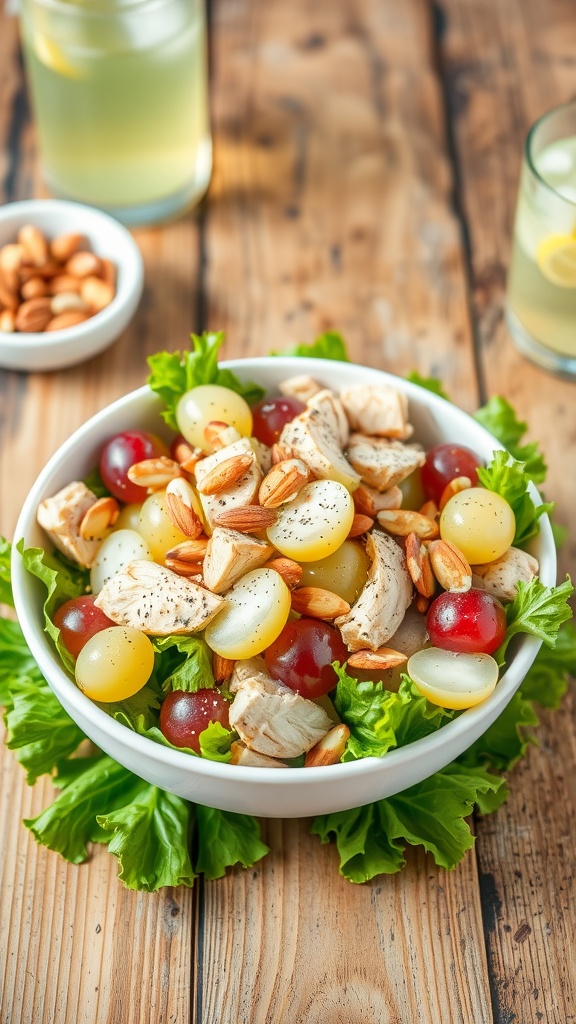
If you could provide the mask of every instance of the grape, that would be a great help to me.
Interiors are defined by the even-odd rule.
[[[354,516],[354,506],[351,496],[343,484],[333,480],[316,480],[304,486],[296,497],[279,508],[277,522],[267,530],[269,540],[283,555],[298,561],[315,561],[325,558],[340,547],[348,536]]]
[[[333,553],[322,559],[303,563],[303,574],[300,582],[301,586],[315,586],[335,593],[351,605],[355,603],[365,585],[370,563],[363,547],[358,541],[350,540],[345,540],[341,546]]]
[[[424,503],[426,495],[425,495],[421,478],[421,471],[417,469],[398,484],[402,492],[402,508],[409,510],[418,511]]]
[[[129,529],[123,529],[112,532],[103,542],[98,550],[95,560],[90,573],[90,581],[92,593],[97,595],[108,580],[132,561],[138,559],[153,560],[149,547],[143,537],[138,533]]]
[[[139,519],[142,506],[140,503],[131,503],[122,507],[119,515],[114,525],[113,530],[128,529],[137,532],[139,531]]]
[[[152,493],[141,506],[138,529],[148,545],[153,559],[161,564],[164,564],[165,555],[171,548],[187,540],[186,536],[173,522],[166,510],[166,493],[164,490]]]
[[[489,697],[496,685],[498,678],[498,664],[489,654],[476,654],[456,652],[431,647],[414,654],[408,661],[407,671],[418,689],[431,703],[449,709],[459,710],[474,706]]]
[[[179,430],[187,442],[193,447],[197,447],[208,453],[211,449],[204,435],[204,430],[210,421],[219,421],[235,427],[242,435],[250,437],[252,430],[252,414],[250,408],[242,396],[228,388],[213,384],[195,386],[181,397],[176,408],[176,418]]]
[[[332,665],[333,661],[345,662],[348,656],[347,649],[342,640],[339,631],[334,627],[318,620],[303,617],[298,620],[288,622],[278,637],[268,648],[264,654],[267,667],[272,676],[306,698],[316,698],[326,694],[337,685],[337,677]]]
[[[508,550],[514,539],[516,527],[514,514],[509,504],[499,495],[483,488],[473,487],[457,493],[447,503],[442,512],[439,525],[442,539],[449,541],[457,547],[472,566],[493,561],[499,558]]]
[[[278,441],[284,426],[307,408],[305,404],[296,398],[280,396],[275,398],[266,398],[252,407],[253,423],[252,431],[254,436],[263,443],[271,446]]]
[[[53,617],[53,622],[60,631],[60,639],[72,657],[77,658],[81,650],[91,637],[102,630],[115,625],[100,609],[95,606],[95,597],[91,595],[86,595],[69,600],[59,607]]]
[[[260,653],[274,641],[285,625],[291,608],[290,592],[280,575],[272,569],[264,568],[250,571],[238,581],[226,595],[226,605],[206,627],[205,638],[211,649],[221,656],[232,660],[249,658]]]
[[[159,723],[161,731],[165,738],[175,746],[189,748],[200,754],[199,735],[213,722],[219,722],[224,728],[229,729],[229,703],[217,689],[211,688],[190,692],[175,690],[168,694],[161,707]]]
[[[492,594],[473,588],[465,592],[446,592],[437,597],[431,605],[426,618],[426,625],[433,646],[457,652],[492,654],[504,640],[506,632],[506,615],[503,605]]]
[[[91,699],[102,702],[113,702],[123,700],[134,695],[146,684],[152,672],[154,664],[154,651],[150,639],[137,628],[126,626],[113,626],[97,633],[89,639],[80,652],[76,664],[76,680],[80,689]]]
[[[476,485],[478,481],[477,470],[483,463],[479,456],[469,448],[450,444],[443,444],[432,448],[427,453],[425,463],[421,470],[421,479],[423,488],[428,498],[434,501],[438,506],[445,486],[457,477],[464,476],[470,479],[472,486]]]
[[[136,485],[128,479],[127,472],[132,465],[144,460],[168,455],[168,449],[162,440],[153,434],[135,430],[120,433],[109,440],[102,451],[100,459],[100,472],[105,485],[115,498],[125,503],[141,503],[147,495],[146,488]]]

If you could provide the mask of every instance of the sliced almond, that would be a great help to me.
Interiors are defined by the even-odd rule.
[[[81,286],[81,279],[68,274],[59,274],[48,281],[49,294],[55,295],[62,293],[68,293],[72,292],[79,293]]]
[[[241,438],[240,432],[234,427],[222,421],[210,421],[204,429],[204,435],[206,442],[210,447],[212,451],[219,450],[233,443]]]
[[[214,516],[214,524],[243,532],[257,532],[268,528],[276,522],[278,514],[274,509],[265,508],[261,506],[243,506],[225,510]]]
[[[120,508],[116,499],[111,496],[106,496],[97,500],[86,512],[80,524],[80,536],[86,540],[93,540],[103,538],[116,521],[120,513]]]
[[[423,515],[432,520],[435,521],[438,515],[439,511],[438,507],[433,500],[427,500],[422,506],[419,510],[419,514]]]
[[[202,562],[205,556],[209,538],[200,536],[198,538],[186,540],[177,545],[166,553],[166,558],[176,558],[191,563],[198,564]]]
[[[66,329],[80,324],[89,319],[89,312],[78,309],[69,309],[51,318],[46,327],[46,331],[52,331]]]
[[[209,495],[217,494],[231,487],[242,479],[254,463],[254,456],[247,453],[233,456],[218,463],[206,474],[198,484],[198,489],[202,494]]]
[[[429,556],[433,572],[441,586],[447,591],[462,592],[469,590],[472,584],[472,570],[464,556],[454,544],[444,540],[435,540],[428,545]]]
[[[127,475],[131,482],[144,488],[160,489],[166,487],[172,481],[181,476],[181,469],[177,462],[165,456],[143,460],[133,465],[127,470]]]
[[[168,482],[166,489],[166,510],[171,520],[184,535],[194,540],[201,536],[203,530],[203,523],[194,509],[194,493],[189,483],[182,478],[175,478]]]
[[[186,441],[183,438],[173,446],[172,453],[175,460],[185,472],[192,473],[195,467],[200,460],[205,457],[205,453],[201,449],[193,447]]]
[[[441,496],[439,506],[439,511],[442,511],[449,500],[456,494],[464,490],[471,488],[472,483],[469,477],[465,476],[461,476],[454,479],[447,484],[444,489]]]
[[[61,292],[51,297],[50,307],[54,317],[70,310],[75,310],[87,313],[87,307],[80,295],[74,291],[69,292]]]
[[[393,649],[383,646],[374,651],[368,649],[355,652],[348,657],[348,666],[359,669],[383,671],[395,668],[407,661],[406,655]]]
[[[50,299],[47,297],[39,297],[27,301],[21,304],[16,312],[15,323],[17,331],[29,333],[34,332],[41,332],[47,327],[52,317],[50,306]]]
[[[100,312],[110,304],[114,297],[114,290],[110,284],[95,276],[87,276],[82,281],[80,294],[87,307],[95,313]]]
[[[414,606],[417,611],[425,616],[430,606],[430,599],[418,593],[414,601]]]
[[[413,532],[406,537],[407,569],[414,584],[419,593],[426,597],[433,597],[436,581],[432,569],[426,544],[421,541]]]
[[[350,605],[336,594],[330,591],[318,587],[304,586],[292,592],[292,610],[299,614],[327,621],[331,621],[341,615],[347,615],[350,611]]]
[[[287,557],[278,557],[272,559],[265,563],[264,568],[272,569],[280,574],[287,586],[291,589],[297,586],[301,579],[303,574],[303,569],[300,564]]]
[[[49,247],[51,256],[58,262],[62,263],[66,263],[81,247],[86,245],[86,239],[84,235],[76,233],[66,233],[58,236],[52,240]]]
[[[0,314],[0,332],[9,333],[13,333],[15,330],[15,316],[14,311],[5,308]]]
[[[94,253],[84,251],[77,252],[65,263],[65,272],[76,278],[86,278],[90,276],[97,276],[101,274],[102,270],[102,262]]]
[[[358,513],[356,513],[353,518],[352,524],[348,536],[349,539],[357,537],[369,531],[374,524],[374,519],[368,516]]]
[[[299,459],[287,459],[274,465],[262,482],[259,491],[259,500],[262,507],[275,508],[296,496],[307,481],[309,476],[307,465]]]
[[[287,460],[294,458],[294,454],[291,448],[284,444],[277,442],[271,446],[271,457],[272,465],[275,465]]]
[[[236,662],[214,653],[212,663],[212,667],[215,683],[221,683],[230,677],[234,669]]]
[[[377,517],[379,522],[387,532],[397,536],[408,536],[411,532],[422,539],[432,539],[438,537],[439,531],[438,525],[426,516],[410,510],[396,509],[398,510],[385,510],[378,512]]]
[[[36,267],[41,267],[48,262],[49,254],[48,244],[46,238],[37,226],[33,225],[23,225],[18,232],[18,242],[23,247],[26,254]]]
[[[48,293],[48,285],[40,276],[34,276],[24,283],[21,288],[22,299],[27,300],[38,297],[46,296]]]
[[[307,752],[305,760],[304,767],[320,767],[332,765],[339,762],[345,750],[350,734],[350,730],[343,722],[333,728],[313,747]]]

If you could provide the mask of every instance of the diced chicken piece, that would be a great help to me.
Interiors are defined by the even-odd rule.
[[[305,403],[316,394],[323,389],[322,385],[309,375],[299,375],[287,379],[279,384],[279,390],[282,395],[296,398]]]
[[[388,490],[406,478],[417,468],[425,463],[425,453],[417,446],[377,437],[371,437],[358,433],[351,434],[346,455],[355,471],[361,476],[362,480],[380,491]]]
[[[474,574],[482,579],[482,588],[503,602],[513,601],[516,596],[519,582],[529,583],[538,574],[539,568],[538,561],[532,555],[518,548],[510,547],[502,557],[493,562],[472,567]]]
[[[154,562],[143,560],[133,560],[121,571],[115,574],[104,586],[94,602],[117,625],[132,626],[147,634],[159,636],[190,634],[203,629],[226,603],[223,598]]]
[[[272,461],[271,448],[267,445],[254,437],[250,437],[250,442],[255,453],[258,466],[263,476],[265,476],[270,470],[272,466]]]
[[[338,396],[328,389],[323,389],[307,401],[308,409],[317,410],[321,413],[328,408],[332,410],[338,424],[338,437],[340,445],[343,449],[346,445],[350,435],[350,427],[344,407]]]
[[[351,652],[365,648],[376,650],[390,639],[398,629],[412,600],[413,592],[412,582],[407,570],[405,553],[392,537],[376,529],[367,534],[366,549],[371,565],[366,583],[358,599],[347,615],[338,617],[334,622],[340,629],[342,637]]]
[[[270,544],[249,535],[225,528],[216,527],[208,543],[203,564],[203,573],[204,585],[213,593],[222,594],[247,572],[260,567],[272,556],[274,549]]]
[[[339,395],[352,429],[364,434],[400,440],[405,440],[413,434],[413,428],[408,421],[408,399],[403,393],[385,385],[355,385],[343,389]]]
[[[68,557],[83,567],[91,569],[102,541],[101,539],[85,540],[80,536],[80,526],[87,511],[97,500],[96,495],[82,482],[74,480],[55,495],[41,502],[37,514],[38,523],[46,532],[56,547]]]
[[[240,481],[216,494],[210,495],[199,494],[208,529],[212,531],[214,527],[214,517],[225,510],[248,505],[255,501],[261,481],[262,475],[258,466],[256,454],[249,438],[242,438],[199,461],[195,468],[196,481],[200,485],[207,475],[214,467],[230,458],[240,455],[250,454],[254,460],[253,464]]]
[[[230,727],[238,733],[242,742],[253,751],[273,758],[290,759],[308,751],[332,728],[333,723],[321,707],[272,679],[263,666],[262,659],[257,658],[242,662],[237,662],[228,687],[235,695],[229,714]]]
[[[247,747],[244,743],[237,741],[231,744],[232,759],[229,763],[242,766],[251,767],[286,768],[289,766],[284,762],[256,752]]]
[[[377,512],[387,510],[396,510],[401,507],[403,499],[403,494],[401,490],[398,486],[393,486],[385,491],[380,492],[363,482],[362,488],[364,504],[367,510],[365,514],[373,516],[377,514]]]
[[[312,399],[307,409],[284,427],[279,441],[290,448],[294,457],[300,458],[317,477],[337,480],[350,490],[354,490],[360,482],[360,477],[348,462],[342,451],[344,431],[348,430],[345,414],[336,397],[330,391],[324,390]]]

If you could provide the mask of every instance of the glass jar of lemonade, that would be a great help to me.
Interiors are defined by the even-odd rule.
[[[576,375],[576,101],[552,110],[535,123],[527,137],[522,168],[507,291],[506,319],[515,344],[524,354],[545,368],[570,377]]]
[[[203,0],[20,0],[23,48],[37,124],[46,184],[55,195],[97,205],[129,224],[149,224],[174,216],[198,201],[208,186],[212,163],[208,108],[205,15]]]

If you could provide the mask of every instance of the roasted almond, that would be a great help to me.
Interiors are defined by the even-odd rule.
[[[350,610],[350,605],[336,594],[330,591],[321,588],[310,586],[304,586],[292,592],[292,608],[296,613],[328,621],[333,620],[339,616],[348,614]]]
[[[317,767],[329,766],[339,762],[343,754],[350,736],[350,730],[343,722],[333,728],[313,747],[306,754],[304,767]]]
[[[239,482],[254,464],[254,455],[248,453],[237,455],[220,462],[211,469],[197,486],[199,491],[206,496],[217,494]]]
[[[271,457],[272,465],[275,465],[287,460],[294,458],[294,454],[291,448],[278,442],[271,446]]]
[[[89,319],[89,315],[88,311],[77,309],[68,309],[52,318],[46,326],[46,331],[51,331],[60,330],[76,326]]]
[[[432,520],[435,521],[437,517],[439,512],[438,508],[436,504],[433,500],[427,500],[422,506],[419,510],[419,514],[423,515]]]
[[[348,659],[348,665],[354,668],[368,670],[384,671],[395,668],[407,661],[406,655],[393,649],[383,646],[374,651],[368,649],[357,651],[350,655]]]
[[[433,597],[436,581],[433,573],[427,548],[425,544],[414,534],[409,534],[406,538],[407,569],[414,584],[419,593],[426,597]]]
[[[268,528],[276,522],[278,514],[274,509],[265,508],[261,506],[242,506],[231,508],[223,511],[214,516],[214,524],[220,526],[246,533],[257,532]]]
[[[99,312],[108,306],[114,297],[114,289],[110,284],[95,276],[86,276],[82,281],[80,292],[81,298],[89,309],[95,313]]]
[[[275,508],[296,496],[308,480],[308,467],[299,459],[288,459],[275,464],[263,480],[259,490],[259,499],[261,506]]]
[[[426,614],[429,608],[430,604],[430,599],[418,593],[414,601],[414,606],[416,610],[420,613],[424,615]]]
[[[440,498],[439,511],[441,512],[450,499],[456,494],[464,490],[471,488],[472,483],[469,477],[465,476],[460,476],[449,482],[445,487]]]
[[[303,574],[303,569],[300,564],[287,557],[277,557],[270,560],[265,564],[264,568],[268,568],[278,572],[288,587],[292,589],[297,586],[301,579]]]
[[[197,538],[184,541],[174,547],[167,552],[165,557],[177,558],[190,563],[201,563],[204,559],[209,538],[200,536]]]
[[[379,522],[387,532],[397,536],[407,536],[411,533],[415,533],[420,539],[432,539],[438,537],[439,531],[437,523],[415,511],[399,509],[395,510],[385,510],[378,512],[377,517]]]
[[[48,286],[45,280],[38,276],[34,276],[24,283],[21,288],[22,299],[27,300],[38,297],[46,296],[48,293]]]
[[[348,537],[350,539],[360,536],[370,530],[374,524],[374,519],[364,514],[356,513],[353,518],[352,525],[349,532]]]
[[[87,312],[86,306],[80,295],[76,292],[61,292],[51,298],[51,311],[55,316],[70,310],[79,310],[83,312]]]
[[[102,539],[117,520],[120,512],[120,508],[115,498],[111,496],[106,496],[97,500],[86,512],[80,524],[80,534],[83,539],[88,540]]]
[[[102,264],[101,277],[112,289],[115,294],[116,290],[117,272],[116,266],[110,259],[102,258],[101,262]]]
[[[0,247],[0,268],[3,270],[14,270],[18,271],[28,260],[26,252],[23,245],[16,243],[10,243]]]
[[[102,271],[102,262],[95,254],[85,251],[77,252],[65,263],[65,272],[76,278],[86,278],[90,276],[99,276]]]
[[[82,247],[86,248],[86,239],[84,235],[77,233],[66,233],[58,236],[52,240],[49,247],[52,258],[58,262],[65,263]]]
[[[15,312],[16,312],[19,306],[18,290],[13,290],[9,285],[10,275],[9,271],[0,270],[0,305]]]
[[[49,258],[48,242],[39,228],[34,225],[25,225],[18,231],[18,242],[24,248],[25,253],[36,267],[41,267],[47,263]]]
[[[357,512],[366,516],[374,517],[376,513],[374,502],[372,496],[364,485],[359,485],[353,493],[352,495],[354,504]]]
[[[183,438],[176,442],[172,449],[172,455],[175,460],[185,472],[192,473],[195,467],[200,460],[205,457],[205,453],[199,448],[193,447],[186,441]]]
[[[62,272],[62,266],[54,261],[48,260],[46,263],[36,268],[36,273],[44,279],[50,281],[55,277],[60,275]]]
[[[38,297],[25,302],[17,309],[15,320],[16,330],[27,333],[36,332],[40,332],[46,329],[52,317],[50,306],[50,299],[47,297]]]
[[[6,309],[0,312],[0,332],[9,333],[13,333],[15,330],[15,316],[14,311]]]
[[[55,295],[61,293],[80,292],[81,284],[81,279],[68,274],[60,274],[47,281],[50,294]]]
[[[462,592],[469,590],[472,584],[472,570],[464,556],[453,543],[443,540],[435,540],[428,545],[429,556],[433,572],[441,586],[447,591]]]
[[[204,435],[206,442],[212,451],[219,450],[240,439],[241,435],[237,429],[222,421],[210,421],[204,429]]]
[[[182,478],[175,478],[168,482],[166,489],[166,510],[171,520],[184,535],[192,539],[199,538],[203,530],[203,525],[201,520],[194,509],[194,493],[189,483]]]
[[[221,683],[230,677],[234,669],[236,662],[221,656],[213,652],[212,667],[215,683]]]
[[[181,476],[181,471],[177,462],[165,456],[154,457],[134,464],[127,470],[127,475],[131,482],[144,488],[161,489],[166,487],[172,481]]]
[[[179,575],[189,579],[197,583],[202,584],[202,567],[200,563],[193,563],[183,560],[175,558],[171,558],[166,555],[164,562],[165,566],[173,572]]]

